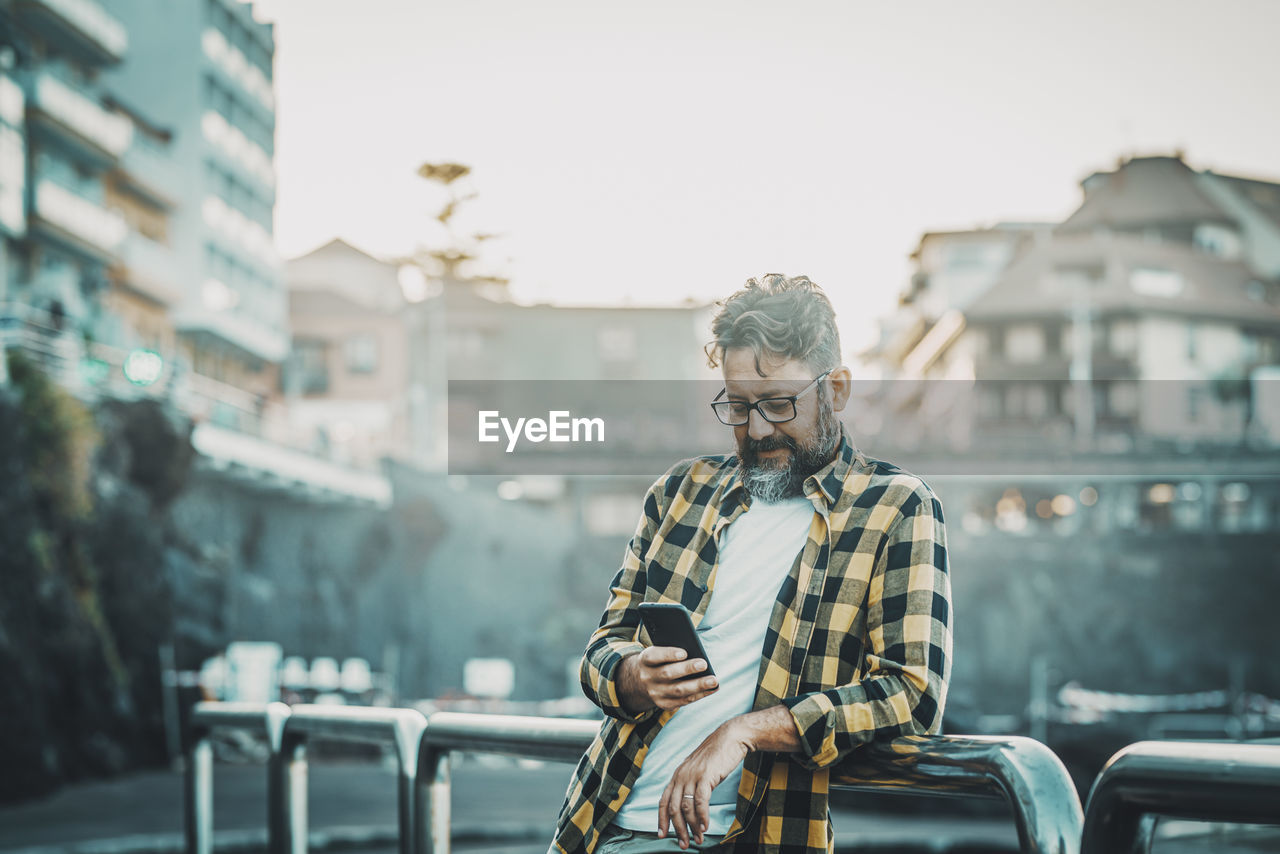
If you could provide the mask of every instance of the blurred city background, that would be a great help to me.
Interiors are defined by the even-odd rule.
[[[716,377],[702,354],[717,300],[763,272],[808,273],[833,297],[858,389],[844,420],[861,449],[926,477],[946,508],[957,621],[947,732],[1033,735],[1058,751],[1082,792],[1115,749],[1142,738],[1248,739],[1280,736],[1280,666],[1273,611],[1280,598],[1280,136],[1275,97],[1280,7],[1265,2],[1076,4],[1070,12],[1008,5],[900,13],[813,2],[780,22],[756,5],[667,6],[612,16],[585,5],[239,2],[235,0],[0,0],[0,768],[0,849],[153,851],[181,843],[177,781],[192,703],[204,697],[592,717],[575,672],[649,485],[674,459],[629,459],[618,475],[449,473],[450,381],[661,381],[703,388]],[[569,768],[476,759],[460,766],[459,825],[475,849],[512,850],[549,834]],[[314,816],[332,844],[387,845],[395,794],[378,753],[334,750],[335,777],[316,772]],[[230,764],[219,797],[232,833],[261,825],[262,790],[256,769]],[[998,815],[959,813],[936,830],[1002,849],[1017,842]],[[890,839],[920,831],[847,802],[836,828]],[[524,806],[497,817],[465,806],[496,790]],[[219,757],[252,763],[262,746],[225,739]],[[726,452],[732,439],[706,411],[706,452]]]

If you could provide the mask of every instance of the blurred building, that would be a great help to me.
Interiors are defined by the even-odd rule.
[[[286,266],[292,348],[282,383],[291,427],[304,445],[337,458],[372,467],[385,455],[407,461],[412,456],[410,399],[411,353],[408,306],[399,279],[399,266],[372,257],[338,238],[303,256],[290,260]]]
[[[1000,223],[994,226],[966,231],[930,232],[923,235],[911,257],[915,269],[908,285],[899,296],[898,310],[879,320],[880,334],[878,343],[862,356],[893,376],[917,377],[927,366],[920,363],[924,353],[938,350],[949,341],[951,331],[958,333],[957,321],[970,304],[994,284],[1013,256],[1027,243],[1046,239],[1054,225],[1046,223]],[[927,333],[932,333],[932,344],[911,355]]]
[[[511,301],[505,281],[450,275],[435,277],[430,297],[411,306],[413,405],[419,413],[414,435],[415,457],[433,468],[443,469],[447,462],[447,381],[605,381],[644,380],[684,381],[713,378],[701,349],[709,337],[711,307],[697,303],[660,307],[523,305]]]
[[[973,393],[943,381],[918,385],[897,406],[921,406],[925,395],[948,395],[964,402],[986,438],[1073,437],[1121,449],[1146,441],[1240,441],[1252,430],[1268,442],[1266,420],[1254,410],[1260,379],[1280,358],[1280,184],[1191,170],[1178,156],[1133,158],[1122,162],[1114,172],[1093,174],[1083,181],[1084,199],[1079,209],[1051,231],[1036,228],[1028,239],[985,244],[970,237],[927,235],[914,257],[919,269],[898,316],[884,326],[902,333],[884,338],[874,354],[887,377],[977,382]],[[947,259],[973,256],[972,270],[957,287]]]
[[[4,155],[0,178],[0,229],[3,233],[0,327],[6,349],[21,349],[74,386],[85,381],[78,371],[86,340],[93,340],[102,322],[101,294],[108,286],[107,268],[117,261],[128,228],[122,216],[107,206],[107,177],[133,143],[133,122],[104,103],[103,73],[123,61],[130,42],[124,24],[94,2],[43,2],[8,0],[1,5],[0,118]]]
[[[154,227],[151,234],[139,229],[130,269],[146,266],[157,241],[168,247],[169,281],[177,285],[170,311],[181,361],[197,378],[188,406],[204,409],[194,414],[231,429],[264,433],[267,403],[278,386],[278,370],[288,351],[287,303],[281,264],[273,245],[275,101],[272,88],[274,44],[273,26],[255,21],[251,4],[222,0],[176,3],[159,0],[119,0],[110,7],[132,36],[128,58],[107,76],[111,93],[123,105],[142,105],[156,132],[134,134],[141,141],[133,155],[141,172],[172,202],[160,242],[157,218],[142,216],[132,207],[131,220]]]
[[[1258,595],[1273,596],[1276,532],[1280,530],[1280,432],[1268,427],[1280,360],[1280,184],[1191,169],[1179,156],[1129,158],[1084,180],[1081,206],[1059,225],[925,235],[913,257],[917,272],[869,358],[888,381],[870,385],[850,409],[854,436],[871,455],[892,459],[932,483],[946,508],[957,612],[980,615],[957,651],[952,697],[988,712],[1001,710],[1025,727],[1036,693],[1072,680],[1107,691],[1224,689],[1231,678],[1224,661],[1242,669],[1250,685],[1271,691],[1277,674],[1263,653],[1266,622],[1259,608],[1234,606],[1217,593],[1227,576]]]

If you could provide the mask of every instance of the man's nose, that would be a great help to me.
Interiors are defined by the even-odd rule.
[[[757,440],[766,438],[774,432],[774,425],[765,419],[761,412],[757,409],[752,409],[749,414],[748,431],[750,438]]]

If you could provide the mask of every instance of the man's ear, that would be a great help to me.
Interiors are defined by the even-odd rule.
[[[843,411],[851,395],[852,383],[852,373],[847,367],[842,365],[831,372],[827,378],[831,385],[833,411]]]

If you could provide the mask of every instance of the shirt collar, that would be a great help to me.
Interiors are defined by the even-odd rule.
[[[845,428],[841,424],[841,441],[835,457],[825,466],[805,479],[804,487],[807,497],[811,492],[811,484],[823,498],[828,510],[834,507],[842,492],[848,475],[856,468],[862,468],[868,465],[866,457],[857,449]],[[723,500],[720,509],[720,516],[727,517],[734,513],[738,505],[746,502],[746,492],[742,482],[740,461],[735,457],[727,481]]]

